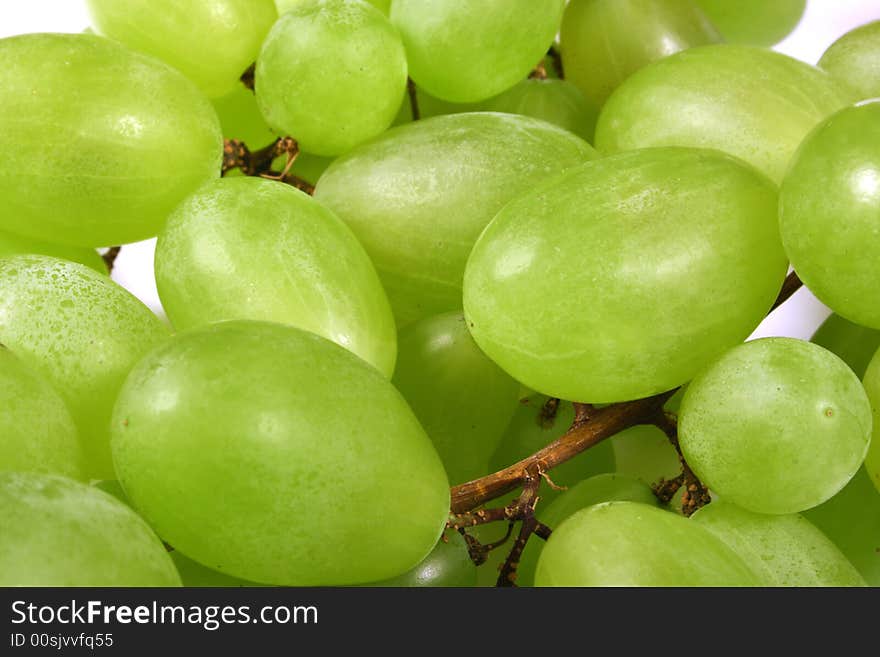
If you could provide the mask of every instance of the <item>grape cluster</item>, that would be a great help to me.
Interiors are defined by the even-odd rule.
[[[543,586],[880,586],[880,445],[870,437],[880,418],[880,133],[880,27],[874,22],[841,37],[815,67],[767,49],[795,28],[805,0],[192,0],[86,0],[94,22],[89,34],[27,34],[0,40],[0,475],[0,585],[101,586],[474,586],[486,582]],[[785,338],[745,341],[776,302],[789,268],[834,312],[810,342]],[[156,236],[155,279],[166,317],[158,317],[112,279],[98,250]]]

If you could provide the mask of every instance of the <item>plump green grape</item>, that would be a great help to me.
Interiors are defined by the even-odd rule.
[[[40,241],[0,230],[0,257],[13,255],[38,254],[51,256],[83,264],[103,274],[107,274],[107,268],[102,258],[95,249],[81,248]]]
[[[593,108],[601,108],[612,91],[634,72],[654,61],[691,47],[716,43],[722,40],[716,29],[691,0],[573,0],[567,4],[560,31],[560,46],[564,61],[566,78],[581,89]]]
[[[565,434],[572,425],[574,418],[574,410],[571,402],[560,401],[554,413],[548,412],[548,397],[537,394],[521,399],[490,462],[490,471],[499,471],[533,454]],[[555,484],[561,487],[570,487],[587,478],[603,473],[612,472],[616,469],[612,441],[604,441],[555,468],[549,474]],[[541,491],[542,507],[559,496],[561,492],[545,485]]]
[[[458,311],[427,318],[403,328],[399,337],[399,354],[393,382],[407,401],[436,447],[451,482],[460,483],[488,474],[490,457],[498,445],[517,404],[519,384],[502,370],[481,351],[470,336],[462,314]]]
[[[610,442],[613,447],[617,473],[633,477],[647,484],[657,483],[662,479],[672,479],[680,474],[681,467],[677,454],[666,435],[656,427],[651,425],[636,425],[617,434]]]
[[[481,103],[481,110],[518,114],[543,120],[568,130],[588,141],[592,140],[598,115],[597,110],[588,104],[580,90],[572,84],[564,80],[548,79],[526,79],[499,95]]]
[[[646,504],[624,501],[594,505],[576,512],[556,528],[542,551],[537,564],[535,576],[535,586],[755,586],[760,582],[742,559],[709,531],[685,518]]]
[[[368,584],[374,587],[474,587],[477,582],[477,569],[470,557],[463,537],[456,532],[447,531],[429,555],[413,569],[396,577]]]
[[[846,557],[822,532],[800,515],[768,515],[750,512],[724,501],[716,501],[698,510],[691,519],[712,532],[742,558],[761,580],[763,585],[790,587],[841,586],[865,586],[865,581]]]
[[[866,371],[863,381],[871,406],[875,425],[880,426],[880,358],[875,354]],[[880,439],[873,441],[865,460],[865,469],[879,491],[880,491]]]
[[[216,180],[185,200],[171,215],[156,247],[156,280],[163,306],[174,327],[181,330],[229,319],[256,319],[286,323],[317,333],[349,349],[390,377],[393,372],[396,354],[396,330],[388,301],[370,260],[347,226],[312,198],[290,186],[258,178],[245,177]]]
[[[693,379],[684,396],[679,417],[679,442],[686,460],[698,477],[723,499],[754,512],[778,514],[794,513],[816,506],[833,496],[851,479],[861,465],[869,445],[872,425],[870,405],[860,382],[847,365],[832,353],[812,343],[788,338],[768,338],[749,342],[730,350]]]
[[[0,412],[0,470],[52,473],[82,480],[84,456],[79,441],[76,427],[64,402],[48,382],[29,368],[0,343],[0,398],[2,405]]]
[[[805,11],[806,0],[696,0],[697,4],[719,30],[726,41],[761,46],[771,46],[782,40],[796,27]]]
[[[875,21],[852,30],[833,43],[823,55],[818,65],[844,84],[855,93],[855,97],[860,100],[880,97],[880,21]]]
[[[0,586],[44,586],[131,587],[180,586],[180,578],[162,544],[142,519],[124,504],[97,489],[60,476],[31,473],[0,472],[0,575]]]
[[[837,313],[859,324],[880,330],[880,292],[874,282],[880,275],[880,234],[877,229],[877,218],[880,211],[880,101],[845,109],[829,118],[805,140],[797,152],[783,182],[780,194],[780,228],[784,246],[793,266],[810,290]]]
[[[467,259],[477,237],[504,204],[524,191],[573,166],[597,156],[587,143],[566,131],[537,119],[496,113],[467,113],[433,118],[398,127],[333,162],[318,182],[315,197],[348,223],[369,254],[377,268],[400,326],[424,317],[461,308],[462,277]]]
[[[847,363],[858,377],[863,377],[866,369],[873,356],[880,347],[880,330],[868,328],[855,324],[836,314],[832,313],[818,328],[810,340],[834,353]]]
[[[455,102],[474,102],[486,99],[514,86],[537,64],[552,43],[559,26],[564,6],[564,0],[394,0],[391,9],[391,20],[400,31],[405,45],[411,78],[433,96]]]
[[[210,104],[185,76],[150,57],[136,53],[108,39],[84,34],[28,34],[0,40],[0,141],[7,153],[0,164],[0,228],[42,240],[91,247],[127,243],[155,235],[173,207],[201,184],[219,175],[222,152],[220,125]],[[63,139],[63,148],[51,148],[47,134]]]
[[[263,40],[278,16],[273,0],[86,0],[96,31],[133,49],[153,56],[178,69],[194,82],[208,97],[218,97],[230,92],[239,83],[239,77],[256,58]]]
[[[406,54],[398,33],[383,14],[364,0],[303,0],[280,17],[264,42],[256,67],[256,98],[264,118],[277,133],[293,135],[306,151],[324,156],[337,155],[384,131],[393,121],[405,91],[407,72]]]
[[[16,256],[0,259],[0,342],[54,387],[64,400],[77,426],[86,455],[85,472],[94,478],[114,478],[109,447],[109,419],[116,394],[128,370],[143,354],[168,335],[168,331],[159,319],[136,298],[108,278],[82,265],[44,256]]]
[[[744,338],[758,325],[780,288],[786,265],[776,229],[776,190],[770,182],[732,158],[707,150],[666,148],[627,153],[590,162],[507,204],[482,234],[469,259],[464,282],[464,307],[474,339],[488,355],[519,381],[540,392],[565,399],[594,402],[623,401],[665,391],[688,381],[701,367]]]
[[[112,422],[112,444],[115,469],[131,501],[163,538],[190,557],[223,573],[257,582],[288,585],[326,585],[362,583],[395,576],[413,567],[433,549],[444,525],[449,507],[448,482],[437,453],[402,397],[380,373],[349,352],[320,337],[292,327],[265,322],[231,321],[180,334],[142,359],[130,373],[119,394]],[[394,532],[377,532],[379,526],[394,527]]]
[[[880,493],[872,484],[864,469],[860,469],[856,476],[835,496],[823,504],[805,512],[804,516],[834,542],[861,574],[867,583],[872,586],[880,586]]]
[[[657,506],[657,501],[650,487],[634,478],[617,474],[607,473],[594,476],[580,482],[562,494],[548,506],[539,509],[539,519],[552,529],[559,527],[561,523],[576,512],[591,505],[612,501],[628,501]],[[522,586],[533,586],[536,565],[544,544],[537,536],[528,541],[521,557],[517,570],[517,585]],[[542,502],[546,501],[542,495]]]
[[[608,153],[657,146],[688,146],[718,149],[745,160],[779,183],[796,148],[811,129],[829,115],[846,105],[846,93],[827,73],[784,55],[759,48],[731,45],[713,45],[694,48],[660,60],[640,70],[626,80],[608,100],[598,120],[595,143],[599,150]]]

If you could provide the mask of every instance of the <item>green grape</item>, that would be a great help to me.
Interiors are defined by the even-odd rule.
[[[501,94],[482,103],[480,108],[489,111],[524,115],[544,120],[574,133],[588,141],[592,141],[597,117],[597,111],[587,103],[579,89],[572,84],[563,80],[545,79],[526,79]]]
[[[871,405],[874,423],[880,427],[880,358],[875,354],[867,369],[863,380]],[[871,445],[865,459],[865,469],[879,491],[880,491],[880,438]]]
[[[537,564],[535,578],[535,586],[665,586],[688,587],[717,586],[754,586],[761,583],[740,557],[709,531],[685,518],[646,504],[626,501],[617,501],[594,505],[578,511],[556,528],[542,551]]]
[[[662,479],[669,480],[678,476],[681,472],[681,466],[676,451],[665,434],[654,425],[638,425],[619,432],[610,442],[613,447],[617,473],[633,477],[649,485],[658,482]]]
[[[333,162],[318,182],[315,197],[342,218],[350,226],[374,262],[385,287],[399,326],[425,317],[462,308],[462,278],[467,258],[478,236],[495,215],[510,199],[567,169],[598,155],[587,143],[566,131],[533,118],[493,113],[467,113],[429,119],[398,127]]]
[[[865,586],[865,581],[843,553],[818,529],[801,515],[767,515],[751,512],[722,501],[715,501],[694,513],[691,520],[709,530],[736,552],[761,580],[763,585],[780,587]]]
[[[159,587],[180,586],[180,578],[162,544],[142,519],[125,505],[98,489],[59,476],[30,473],[0,472],[0,576],[0,586],[107,587]]]
[[[855,97],[860,100],[880,97],[880,21],[875,21],[848,32],[830,46],[819,60],[818,66],[827,71],[855,93]]]
[[[84,459],[75,425],[65,404],[49,383],[30,369],[0,343],[0,398],[2,405],[0,412],[0,470],[27,471],[58,474],[77,479],[84,479],[82,468]]]
[[[877,229],[877,218],[880,211],[880,101],[845,109],[834,115],[808,136],[798,150],[782,185],[780,195],[780,228],[784,246],[793,266],[810,290],[837,313],[856,323],[880,330],[880,292],[874,282],[880,274],[880,236]]]
[[[719,30],[726,41],[761,46],[771,46],[779,42],[795,29],[804,13],[807,0],[696,0],[697,4]]]
[[[151,352],[134,367],[120,391],[111,425],[114,466],[130,500],[164,539],[198,562],[235,577],[263,583],[286,585],[329,585],[362,583],[395,576],[413,567],[432,550],[443,528],[449,509],[448,482],[437,453],[399,392],[376,370],[333,342],[292,327],[267,322],[230,321],[183,333]],[[377,527],[393,527],[393,531],[376,531]]]
[[[433,96],[455,102],[475,102],[494,96],[513,86],[528,74],[544,55],[553,41],[561,20],[565,0],[394,0],[391,9],[391,20],[400,31],[405,45],[411,78]]]
[[[399,355],[393,382],[409,404],[439,453],[451,483],[462,483],[489,473],[489,460],[498,444],[516,407],[519,384],[481,352],[470,336],[461,311],[431,317],[412,324],[402,330],[399,337]]]
[[[182,330],[228,319],[256,319],[286,323],[317,333],[352,351],[390,377],[394,369],[396,353],[396,331],[388,301],[369,258],[346,225],[309,196],[290,186],[259,178],[232,178],[215,180],[184,201],[170,216],[156,247],[156,281],[163,306],[176,330]]]
[[[680,446],[686,460],[697,476],[722,498],[753,512],[777,514],[796,513],[820,504],[842,489],[857,471],[869,446],[872,425],[870,404],[857,377],[844,362],[826,349],[805,341],[786,338],[766,338],[734,347],[691,381],[682,403],[678,426]]]
[[[827,73],[784,55],[759,48],[731,45],[714,45],[693,48],[650,64],[627,79],[608,100],[598,119],[595,144],[600,151],[608,153],[658,146],[686,146],[718,149],[745,160],[779,183],[795,150],[810,130],[829,115],[846,105],[846,93]]]
[[[101,256],[93,249],[74,247],[35,240],[8,232],[0,231],[0,257],[13,255],[34,254],[46,255],[80,263],[103,274],[107,275],[107,268]]]
[[[121,502],[131,507],[131,505],[124,490],[118,480],[112,479],[108,479],[106,480],[101,480],[93,483],[93,486],[112,496]]]
[[[776,227],[776,190],[770,182],[736,160],[716,152],[667,147],[627,153],[590,162],[507,204],[483,233],[471,253],[464,279],[464,309],[473,337],[486,354],[518,380],[540,392],[560,398],[599,403],[636,399],[674,388],[690,379],[701,367],[744,338],[760,323],[780,288],[786,266]]]
[[[873,356],[880,347],[880,330],[867,328],[853,323],[838,315],[832,313],[818,328],[812,337],[811,342],[819,345],[834,353],[847,363],[858,377],[863,377],[866,369]]]
[[[234,577],[207,567],[189,558],[176,549],[170,554],[184,587],[259,587],[264,585]]]
[[[396,577],[368,584],[374,587],[472,587],[477,585],[477,569],[471,559],[464,538],[457,532],[447,531],[429,555],[413,569]]]
[[[613,90],[637,70],[654,61],[692,47],[716,43],[721,40],[719,33],[691,0],[572,0],[566,8],[560,31],[560,43],[567,79],[579,87],[593,108],[601,108]]]
[[[256,66],[256,99],[266,121],[277,133],[293,135],[306,151],[324,156],[338,155],[384,131],[393,121],[405,91],[407,76],[406,54],[398,33],[382,13],[364,0],[303,0],[279,18],[263,44]]]
[[[211,101],[220,121],[223,135],[228,138],[244,141],[248,147],[255,150],[271,143],[276,139],[276,135],[267,124],[260,113],[254,93],[245,87],[240,85],[237,89],[222,97]]]
[[[262,42],[278,15],[273,0],[86,0],[96,31],[133,49],[155,57],[178,69],[194,82],[208,97],[220,97],[240,84],[239,77],[256,58]]]
[[[169,334],[164,324],[133,296],[108,278],[82,265],[44,256],[26,255],[0,259],[0,342],[55,388],[65,402],[77,426],[86,457],[85,473],[94,478],[113,478],[109,446],[109,420],[117,391],[129,369],[143,354]]]
[[[200,185],[219,175],[222,155],[222,138],[219,123],[211,106],[194,85],[176,71],[150,57],[136,53],[108,39],[82,34],[28,34],[0,40],[0,140],[7,152],[0,165],[0,228],[37,239],[88,247],[127,243],[155,235],[174,206]],[[63,146],[49,150],[47,134],[63,136]]]
[[[416,88],[416,96],[420,119],[425,119],[437,116],[480,111],[482,103],[454,103],[433,97],[422,89]],[[403,99],[394,122],[394,127],[413,121],[412,104],[408,93]]]
[[[804,512],[804,516],[834,542],[871,586],[880,586],[880,496],[863,467],[839,493],[823,504]]]
[[[574,409],[571,402],[560,401],[555,413],[547,413],[544,409],[549,397],[535,394],[520,400],[507,427],[503,437],[490,462],[490,471],[499,471],[537,452],[566,433],[574,421]],[[558,487],[570,487],[587,478],[603,473],[613,472],[615,468],[614,453],[611,440],[600,443],[570,460],[561,464],[548,473]],[[543,486],[541,490],[542,507],[559,496],[561,492],[549,486]]]
[[[578,511],[592,505],[612,501],[628,501],[657,506],[657,500],[649,486],[633,478],[613,473],[607,473],[594,476],[580,482],[565,492],[549,505],[539,511],[539,519],[552,530],[559,526],[566,519]],[[520,559],[517,571],[517,585],[522,586],[533,586],[536,563],[545,543],[536,536],[528,541]]]

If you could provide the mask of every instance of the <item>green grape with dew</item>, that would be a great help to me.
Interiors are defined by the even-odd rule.
[[[315,197],[342,218],[352,229],[375,264],[387,292],[399,326],[434,314],[461,309],[462,278],[467,258],[480,233],[506,203],[528,189],[541,186],[549,178],[598,155],[590,146],[575,135],[543,121],[521,116],[493,113],[465,113],[419,121],[397,128],[337,159],[318,181]]]
[[[146,306],[107,277],[79,264],[44,256],[16,256],[0,259],[0,341],[25,364],[52,385],[66,403],[78,430],[86,456],[85,473],[94,478],[113,478],[109,444],[109,421],[116,394],[128,371],[141,356],[168,336],[168,329]]]
[[[165,540],[200,563],[237,578],[277,585],[338,585],[363,583],[396,576],[416,565],[432,550],[442,531],[449,509],[448,481],[437,453],[403,398],[383,375],[350,352],[319,336],[282,324],[251,321],[229,321],[182,333],[151,352],[135,366],[122,386],[111,421],[113,460],[119,479],[133,504]],[[387,526],[395,531],[376,531]]]
[[[390,377],[393,372],[396,354],[396,331],[388,300],[370,260],[347,226],[319,203],[294,187],[259,178],[244,177],[216,180],[185,200],[170,216],[156,247],[156,280],[162,304],[174,328],[181,330],[230,319],[256,319],[290,324],[317,333],[349,349]]]
[[[393,382],[407,401],[440,455],[452,484],[462,483],[489,474],[489,460],[498,444],[516,407],[519,384],[494,363],[477,347],[469,333],[462,314],[458,311],[423,319],[402,329],[399,336],[399,354]]]
[[[846,557],[821,531],[800,515],[769,515],[751,512],[724,501],[716,501],[698,510],[691,518],[691,522],[697,523],[709,530],[725,543],[745,561],[766,586],[787,587],[847,586],[865,586],[865,581]]]
[[[67,260],[85,265],[102,274],[107,274],[107,267],[102,258],[95,249],[75,247],[32,239],[12,233],[0,231],[0,257],[15,255],[35,254],[46,255]]]
[[[634,478],[614,473],[604,473],[584,480],[564,492],[550,504],[539,509],[539,519],[552,530],[560,526],[563,521],[581,509],[597,504],[612,501],[628,501],[657,506],[657,500],[649,486]],[[517,585],[522,586],[531,586],[534,581],[535,567],[545,543],[537,537],[529,540],[521,556],[517,570]],[[547,502],[542,495],[541,503]]]
[[[565,129],[588,141],[592,141],[598,113],[586,100],[578,88],[566,80],[530,78],[522,81],[513,87],[499,95],[482,102],[479,107],[484,111],[502,112],[527,116],[543,120]]]
[[[527,75],[546,53],[558,30],[564,6],[564,0],[393,0],[390,19],[400,31],[406,48],[410,74],[416,84],[438,98],[455,102],[476,102],[496,95],[513,86]]]
[[[595,144],[600,151],[608,153],[659,146],[687,146],[717,149],[745,160],[777,182],[781,181],[795,150],[811,129],[827,117],[847,105],[847,93],[828,73],[782,54],[754,47],[722,44],[692,48],[650,64],[624,81],[608,100],[599,117]]]
[[[805,511],[803,515],[833,541],[860,573],[870,586],[880,587],[880,492],[872,484],[863,467],[844,488],[828,501],[812,509]]]
[[[692,0],[573,0],[567,5],[560,29],[560,47],[564,62],[566,78],[582,90],[588,102],[597,110],[602,107],[610,94],[629,76],[651,62],[695,46],[721,42],[721,36]]]
[[[0,140],[8,153],[0,165],[0,229],[42,240],[87,247],[110,246],[155,236],[172,208],[200,185],[219,175],[222,155],[222,136],[216,114],[194,84],[175,70],[149,56],[136,53],[109,39],[83,34],[26,34],[0,40]],[[48,134],[64,146],[54,148]]]
[[[816,344],[788,338],[765,338],[732,348],[698,375],[686,390],[679,417],[679,441],[684,457],[697,476],[723,499],[753,512],[776,514],[797,513],[822,503],[842,489],[860,467],[869,446],[872,424],[870,403],[857,377],[841,359]]]
[[[553,533],[541,552],[536,568],[535,586],[667,586],[690,587],[715,586],[758,586],[761,582],[743,560],[722,541],[705,528],[683,517],[647,504],[627,501],[616,501],[589,506],[568,517]]]
[[[834,353],[847,363],[858,377],[863,377],[868,365],[880,346],[880,330],[869,328],[855,324],[837,314],[832,313],[818,328],[811,338],[811,342],[819,345]]]
[[[860,325],[880,329],[880,291],[874,283],[880,275],[880,232],[876,226],[880,210],[880,101],[843,109],[824,122],[800,146],[784,179],[780,194],[780,228],[784,246],[792,264],[802,280],[817,297],[840,315]]]
[[[73,420],[63,400],[47,381],[28,367],[0,343],[0,399],[2,403],[0,410],[0,470],[35,472],[61,475],[76,479],[84,479],[83,469],[84,455]]]
[[[880,97],[880,21],[875,21],[859,27],[843,35],[829,47],[818,62],[818,66],[828,72],[854,92],[855,98],[862,100]]]
[[[771,46],[782,40],[795,29],[803,16],[806,6],[806,0],[695,0],[697,4],[719,30],[727,42],[761,46]]]
[[[507,204],[483,233],[470,255],[464,281],[464,310],[476,343],[497,363],[523,384],[554,397],[597,403],[630,400],[669,390],[689,380],[700,368],[743,339],[759,324],[779,291],[787,267],[776,227],[777,192],[771,182],[733,158],[708,150],[665,148],[626,153],[590,162]]]
[[[368,584],[366,586],[381,587],[472,587],[477,585],[477,569],[470,557],[464,538],[458,532],[446,531],[444,536],[426,558],[411,570],[396,577]]]
[[[0,574],[0,586],[105,587],[180,587],[180,578],[162,543],[143,520],[127,506],[102,491],[64,477],[31,473],[0,472]]]
[[[875,425],[880,427],[880,358],[875,354],[870,363],[864,376],[863,383],[869,398]],[[865,459],[865,469],[876,487],[880,492],[880,438],[872,443]]]
[[[131,49],[150,55],[176,68],[194,82],[205,95],[213,98],[225,95],[241,84],[239,78],[256,58],[263,40],[278,16],[273,0],[86,0],[94,28],[100,34],[120,42]]]
[[[282,15],[272,28],[262,47],[256,66],[255,89],[257,102],[266,121],[277,133],[293,135],[305,151],[324,156],[338,155],[381,133],[392,124],[405,92],[407,76],[407,60],[399,34],[383,14],[364,0],[304,0]]]
[[[552,412],[552,406],[546,406],[549,398],[543,395],[535,394],[520,400],[497,448],[490,462],[490,471],[499,471],[537,452],[565,434],[572,425],[574,418],[573,403],[561,400]],[[570,487],[589,477],[615,471],[615,462],[612,441],[604,441],[554,468],[547,474],[558,487]],[[539,509],[559,496],[561,492],[548,485],[542,485],[541,494],[542,503]]]

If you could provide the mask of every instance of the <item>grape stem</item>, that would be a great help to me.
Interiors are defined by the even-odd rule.
[[[564,72],[561,54],[555,46],[551,46],[548,51],[547,55],[551,60],[555,69],[559,79],[564,79]]]
[[[270,144],[256,151],[251,151],[243,141],[235,139],[225,139],[221,175],[225,174],[234,169],[239,169],[245,176],[257,176],[282,182],[293,186],[310,195],[314,194],[314,185],[303,179],[290,173],[290,169],[294,163],[299,153],[299,146],[294,138],[287,136],[276,140]],[[273,160],[284,155],[287,159],[281,172],[272,170]]]
[[[101,256],[108,270],[108,274],[112,273],[115,262],[121,250],[121,246],[112,246],[107,249]]]
[[[678,439],[677,418],[674,414],[661,411],[657,416],[653,424],[663,431],[676,452],[682,469],[681,474],[672,480],[662,480],[653,486],[654,493],[662,503],[667,504],[678,491],[683,487],[682,504],[682,513],[688,517],[711,501],[708,488],[699,480],[686,461],[682,453]]]
[[[256,61],[243,72],[239,79],[244,86],[248,89],[253,92],[255,88],[255,73]]]
[[[531,79],[546,80],[548,76],[543,59],[542,59],[529,74],[528,78]]]

